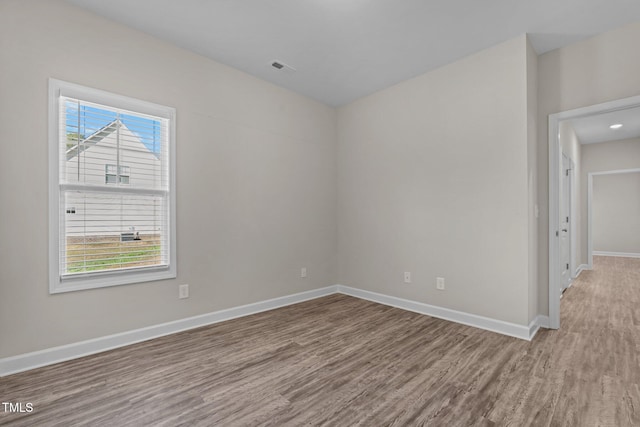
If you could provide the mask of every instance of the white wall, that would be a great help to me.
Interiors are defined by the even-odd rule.
[[[640,39],[640,21],[545,54],[538,56],[538,188],[540,208],[540,217],[538,237],[539,259],[539,285],[538,300],[540,314],[548,314],[548,179],[548,115],[550,114],[640,94],[640,57],[637,53],[637,46]]]
[[[593,144],[582,144],[582,171],[581,175],[582,191],[581,215],[582,219],[582,232],[584,236],[581,251],[585,262],[587,262],[587,240],[588,226],[587,183],[588,173],[640,168],[640,138]],[[640,234],[632,234],[632,228],[630,228],[628,237],[631,241],[640,240]],[[595,246],[596,226],[592,224],[594,250],[606,251],[606,249],[599,249]],[[621,217],[617,222],[622,223],[634,224],[634,219],[630,217],[625,219]],[[596,184],[603,176],[594,176],[594,189],[596,188]],[[608,196],[614,198],[616,194],[623,195],[617,192]],[[625,188],[635,184],[627,182]],[[631,196],[629,203],[636,199]],[[629,251],[612,251],[616,252],[631,252]],[[594,204],[592,208],[599,209]],[[607,230],[599,228],[600,232]],[[632,243],[625,243],[625,247]]]
[[[0,219],[0,358],[129,330],[336,283],[336,178],[335,111],[326,106],[125,27],[103,19],[59,0],[47,1],[0,1]],[[52,295],[48,294],[47,96],[49,76],[177,108],[177,185],[178,279]],[[191,284],[191,299],[178,300],[177,284]],[[299,279],[301,266],[308,267],[309,278]]]
[[[359,100],[338,110],[339,160],[339,283],[377,292],[524,325],[529,321],[530,248],[529,239],[531,191],[535,177],[527,157],[529,132],[528,123],[536,123],[527,114],[527,107],[533,103],[527,96],[528,89],[535,87],[527,78],[527,40],[522,36]],[[446,291],[437,291],[434,286],[437,275],[446,278]],[[412,271],[413,284],[403,284],[403,271]]]
[[[640,173],[623,173],[625,174],[597,175],[593,177],[593,188],[592,209],[593,219],[592,226],[594,251],[633,254],[640,255]]]

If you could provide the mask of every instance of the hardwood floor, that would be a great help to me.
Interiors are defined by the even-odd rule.
[[[23,414],[0,413],[0,424],[16,426],[169,426],[320,425],[343,426],[429,425],[440,426],[477,425],[550,426],[640,426],[640,259],[595,257],[594,271],[584,271],[562,300],[562,330],[556,331],[541,330],[531,343],[342,295],[331,296],[158,339],[48,367],[0,378],[0,399],[4,402],[33,402],[34,412]]]

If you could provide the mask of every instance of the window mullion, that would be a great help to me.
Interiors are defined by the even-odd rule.
[[[128,187],[121,187],[97,185],[68,183],[61,183],[59,186],[61,192],[68,191],[82,191],[102,193],[123,193],[154,196],[169,196],[169,190]]]
[[[120,137],[121,139],[120,132],[121,128],[120,123],[120,113],[118,112],[116,116],[116,185],[119,185],[120,181]]]
[[[77,117],[76,140],[77,163],[77,181],[80,182],[81,170],[81,165],[80,134],[81,119],[80,116],[80,102],[78,99],[77,104]]]

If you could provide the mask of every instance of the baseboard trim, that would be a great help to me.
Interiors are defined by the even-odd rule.
[[[530,340],[532,340],[540,329],[543,328],[549,329],[550,325],[550,321],[548,316],[538,315],[534,319],[529,326],[529,332]]]
[[[541,327],[548,327],[549,319],[545,316],[537,316],[530,325],[525,326],[409,300],[342,285],[334,285],[326,287],[231,308],[129,331],[70,344],[0,359],[0,377],[78,358],[172,334],[233,319],[279,308],[332,294],[339,293],[422,314],[530,341]]]
[[[593,251],[593,255],[596,256],[620,257],[633,258],[640,258],[640,253],[627,253],[619,252],[597,251]]]
[[[550,320],[548,316],[540,315],[538,315],[534,320],[539,327],[549,329],[550,327]]]
[[[377,293],[341,285],[337,285],[339,294],[340,293],[414,312],[482,329],[525,340],[531,340],[538,330],[529,326],[520,325],[503,321],[432,305]]]
[[[588,265],[589,264],[581,264],[577,268],[573,278],[574,279],[578,278],[582,271],[590,269]]]
[[[540,325],[540,315],[537,316],[531,321],[528,327],[529,340],[532,340],[535,336],[539,330],[541,326]]]
[[[327,287],[231,308],[129,331],[61,346],[1,359],[0,360],[0,377],[98,353],[183,331],[274,309],[336,293],[337,285]]]

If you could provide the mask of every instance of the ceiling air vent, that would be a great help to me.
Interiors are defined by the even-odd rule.
[[[296,69],[278,60],[274,60],[271,64],[272,67],[280,71],[289,72],[294,72],[297,70]]]

